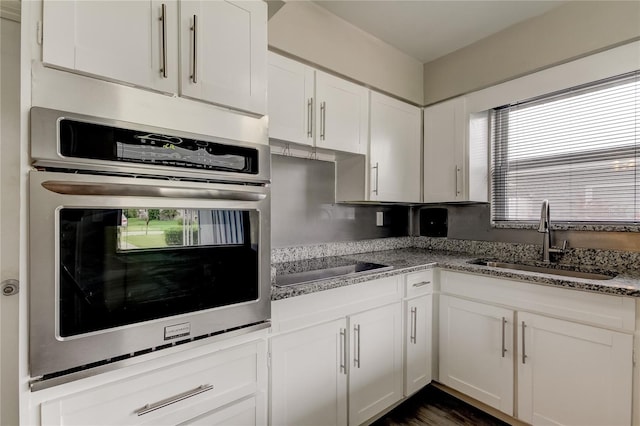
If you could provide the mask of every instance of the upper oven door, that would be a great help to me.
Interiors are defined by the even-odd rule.
[[[269,187],[195,183],[33,171],[30,175],[31,203],[30,208],[31,338],[32,374],[50,373],[166,344],[174,340],[201,336],[269,319],[270,294],[269,191]]]

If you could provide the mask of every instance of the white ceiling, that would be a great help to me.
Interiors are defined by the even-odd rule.
[[[548,0],[541,1],[515,0],[490,1],[482,0],[469,1],[443,0],[437,1],[433,0],[313,0],[316,4],[378,38],[424,63],[445,55],[502,30],[517,23],[542,14],[567,2],[566,1]]]

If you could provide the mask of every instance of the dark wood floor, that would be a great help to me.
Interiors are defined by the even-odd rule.
[[[425,425],[450,426],[458,425],[479,426],[503,426],[507,424],[465,403],[434,387],[429,385],[373,424],[373,426],[398,426],[402,425],[419,426]]]

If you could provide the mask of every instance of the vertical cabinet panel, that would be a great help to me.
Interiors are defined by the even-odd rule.
[[[432,379],[432,358],[431,354],[432,348],[432,295],[426,295],[409,300],[405,302],[405,397],[408,396],[430,383]]]
[[[317,99],[315,112],[316,134],[316,147],[348,152],[365,154],[368,137],[367,131],[368,117],[368,90],[364,87],[356,85],[347,81],[316,70],[316,95]]]
[[[349,424],[357,425],[365,421],[401,399],[403,390],[402,343],[402,326],[401,303],[396,303],[354,315],[349,318],[349,324],[351,336],[349,386]]]
[[[266,3],[259,1],[202,1],[186,0],[180,2],[181,60],[181,94],[187,96],[259,114],[266,114],[266,107],[267,56],[266,45]]]
[[[440,299],[440,341],[439,346],[440,354],[439,377],[441,382],[486,404],[511,415],[513,414],[513,379],[514,375],[512,341],[514,311],[443,295]]]
[[[314,87],[315,71],[308,66],[273,53],[269,52],[269,67],[268,74],[269,90],[268,103],[269,125],[269,138],[312,146],[314,141],[313,112],[315,110]]]
[[[178,9],[176,0],[119,2],[107,1],[46,1],[43,5],[43,63],[156,90],[177,93],[178,71]]]
[[[371,91],[370,108],[370,200],[394,202],[420,202],[421,143],[420,138],[420,131],[421,113],[419,108]]]
[[[626,334],[527,313],[518,313],[518,418],[532,424],[579,425],[627,425],[631,424],[632,366],[632,353],[633,337]]]
[[[271,343],[272,362],[271,381],[271,425],[347,425],[347,372],[345,368],[347,351],[346,320],[342,319],[272,338]]]

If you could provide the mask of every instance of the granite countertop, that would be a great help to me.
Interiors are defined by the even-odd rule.
[[[344,276],[286,287],[278,287],[272,284],[272,300],[278,300],[396,275],[438,267],[448,270],[476,273],[490,276],[527,281],[532,283],[613,295],[640,297],[640,272],[625,270],[618,271],[608,270],[617,274],[612,280],[596,280],[561,276],[542,273],[510,270],[467,263],[482,256],[456,252],[439,251],[417,248],[399,248],[401,249],[388,250],[341,256],[335,257],[342,261],[355,261],[376,263],[393,266],[393,269],[379,272],[374,271],[352,277]],[[315,258],[290,262],[275,263],[275,280],[282,275],[322,268],[324,262],[336,261],[322,258]],[[601,269],[585,267],[579,268],[587,272],[606,272]]]

